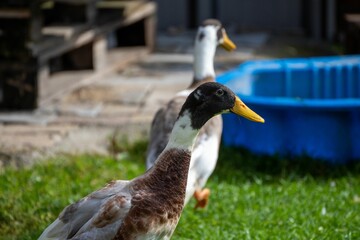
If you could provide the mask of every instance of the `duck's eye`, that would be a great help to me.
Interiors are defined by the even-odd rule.
[[[217,97],[218,96],[222,96],[224,94],[224,90],[222,89],[218,89],[216,92]]]

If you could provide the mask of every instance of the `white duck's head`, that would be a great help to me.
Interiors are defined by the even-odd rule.
[[[194,59],[194,82],[198,82],[210,77],[211,78],[215,78],[214,62],[214,58],[217,46],[222,46],[225,50],[230,51],[235,50],[236,46],[228,37],[225,30],[222,25],[221,22],[215,19],[206,19],[198,29],[195,40]]]

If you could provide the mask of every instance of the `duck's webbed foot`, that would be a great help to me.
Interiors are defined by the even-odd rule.
[[[205,188],[201,190],[196,190],[193,195],[197,202],[195,206],[195,209],[200,208],[205,208],[207,206],[209,199],[210,193],[210,189],[206,188]]]

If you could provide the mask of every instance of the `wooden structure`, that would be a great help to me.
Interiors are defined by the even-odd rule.
[[[154,45],[156,4],[149,1],[91,0],[2,0],[0,6],[0,109],[33,109],[47,102],[58,95],[94,78],[98,78],[109,72],[117,69],[132,60],[151,50]]]
[[[349,54],[359,54],[360,52],[360,14],[345,14],[344,19],[345,17],[346,25],[345,46],[345,52]]]

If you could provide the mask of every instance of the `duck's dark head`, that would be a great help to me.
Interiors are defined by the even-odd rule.
[[[214,116],[222,113],[231,112],[246,118],[252,121],[264,123],[264,119],[254,112],[243,103],[230,89],[225,86],[215,82],[209,82],[201,85],[197,88],[190,94],[185,102],[179,115],[189,114],[191,121],[191,125],[193,129],[200,129],[208,120]]]
[[[196,42],[198,43],[202,43],[207,41],[211,43],[211,42],[217,46],[218,45],[222,46],[225,50],[230,51],[236,49],[236,45],[230,40],[224,28],[219,20],[215,19],[207,19],[200,25],[197,33]]]

